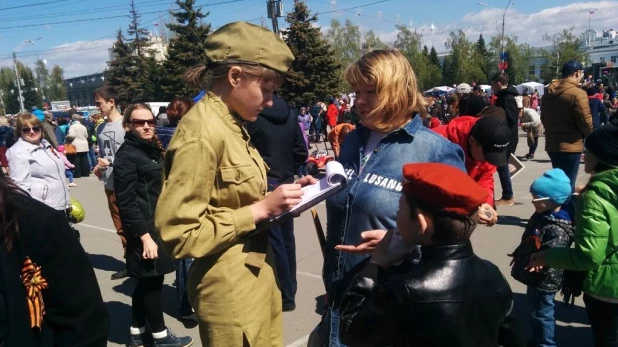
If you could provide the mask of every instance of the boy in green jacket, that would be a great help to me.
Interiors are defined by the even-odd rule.
[[[609,123],[593,131],[586,140],[585,171],[593,175],[590,181],[581,192],[577,207],[575,223],[575,248],[554,248],[533,255],[528,266],[529,271],[538,271],[545,266],[559,269],[587,271],[583,284],[584,302],[593,333],[595,346],[618,346],[618,185],[618,120],[614,119]]]

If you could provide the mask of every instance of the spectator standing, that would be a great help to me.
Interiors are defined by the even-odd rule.
[[[562,68],[562,79],[553,81],[549,85],[547,93],[543,96],[541,106],[541,120],[545,129],[545,148],[552,163],[552,168],[561,168],[570,179],[572,188],[574,189],[584,146],[584,139],[593,131],[593,123],[587,93],[578,86],[584,75],[583,66],[577,61],[568,61]]]
[[[516,98],[519,111],[519,121],[521,125],[522,130],[527,133],[527,144],[529,148],[529,152],[525,156],[520,159],[524,160],[528,160],[533,159],[536,150],[538,146],[538,140],[540,136],[543,132],[543,127],[541,122],[540,117],[536,110],[529,108],[524,107],[519,97]]]
[[[587,152],[584,160],[585,172],[592,174],[591,179],[579,194],[575,219],[575,246],[571,248],[553,248],[533,254],[528,268],[532,271],[544,271],[543,267],[580,271],[585,272],[582,285],[583,299],[593,335],[595,347],[617,346],[618,342],[618,220],[618,202],[615,195],[618,190],[618,120],[612,122],[593,131],[585,141]]]
[[[603,101],[599,99],[596,93],[597,89],[596,87],[589,87],[586,91],[588,99],[593,126],[593,130],[598,128],[602,124],[601,119],[601,115],[605,113],[606,109]]]
[[[182,97],[175,97],[166,108],[166,125],[162,126],[157,126],[157,134],[164,148],[167,149],[167,148],[178,125],[183,116],[193,107],[194,103],[190,98]]]
[[[63,211],[58,211],[30,196],[13,181],[0,174],[0,216],[4,216],[0,224],[0,318],[0,345],[32,347],[75,346],[104,347],[108,345],[107,338],[110,325],[109,318],[93,268],[89,258],[80,244]],[[42,295],[38,305],[28,296],[28,292]],[[40,122],[34,115],[30,115],[29,123]],[[40,267],[40,272],[34,270]]]
[[[101,112],[102,116],[107,117],[107,122],[99,126],[97,139],[98,139],[99,158],[98,163],[93,172],[99,179],[103,181],[104,189],[108,203],[108,207],[114,226],[119,237],[126,257],[126,242],[116,202],[116,197],[114,193],[113,170],[113,162],[117,151],[124,141],[124,137],[126,132],[123,126],[122,117],[118,111],[116,106],[119,101],[118,95],[115,89],[108,84],[94,91],[93,95],[96,105]],[[126,268],[111,275],[111,279],[115,280],[125,278],[128,276]]]
[[[156,117],[156,125],[157,127],[161,127],[169,125],[168,115],[167,112],[167,108],[164,106],[160,106]]]
[[[293,183],[295,174],[306,162],[308,153],[300,127],[296,116],[290,114],[289,107],[281,97],[273,95],[273,106],[262,111],[255,122],[247,123],[247,130],[254,145],[266,163],[271,168],[267,173],[268,192],[272,192],[282,184]],[[296,272],[296,247],[294,233],[294,219],[288,218],[269,230],[269,240],[275,256],[275,260],[282,298],[282,308],[284,312],[296,309],[295,298],[297,289]]]
[[[496,202],[496,206],[503,206],[514,205],[515,202],[512,185],[509,167],[508,163],[512,154],[514,154],[517,147],[519,137],[518,132],[519,119],[518,114],[519,114],[517,104],[515,98],[518,94],[517,90],[511,85],[509,85],[509,76],[505,73],[498,73],[492,77],[491,82],[492,90],[497,97],[495,106],[503,108],[506,115],[506,120],[511,133],[510,139],[506,154],[507,164],[497,168],[502,188],[502,197]]]
[[[34,198],[57,210],[65,211],[70,203],[70,199],[64,176],[64,164],[53,147],[42,136],[41,121],[32,114],[19,114],[17,118],[16,134],[20,135],[18,141],[8,150],[6,155],[8,160],[10,176],[17,186],[27,192]]]
[[[64,164],[65,171],[65,175],[66,177],[69,181],[68,187],[76,187],[77,185],[78,184],[74,183],[73,170],[75,167],[66,157],[64,153],[65,152],[65,148],[63,145],[59,145],[57,150],[58,152],[59,157],[60,157]]]
[[[42,128],[43,136],[54,148],[58,148],[59,144],[56,135],[56,126],[52,120],[53,116],[51,112],[44,112],[44,119],[42,122]]]
[[[75,166],[74,178],[89,177],[90,173],[90,168],[88,156],[89,150],[88,137],[89,137],[87,128],[81,123],[82,117],[74,109],[68,113],[70,113],[72,118],[72,122],[67,133],[66,140],[75,147],[76,153],[74,154],[68,154],[67,157]]]

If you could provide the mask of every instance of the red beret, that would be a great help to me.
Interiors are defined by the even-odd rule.
[[[403,170],[403,174],[405,181],[403,188],[404,193],[434,208],[462,215],[469,215],[474,212],[479,206],[485,202],[488,194],[486,191],[464,172],[452,166],[439,163],[416,163],[404,165]]]

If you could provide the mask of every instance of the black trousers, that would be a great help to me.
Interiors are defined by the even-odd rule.
[[[132,302],[132,326],[135,328],[141,328],[146,326],[146,319],[147,319],[152,332],[160,332],[166,329],[163,314],[161,292],[164,280],[164,276],[154,276],[152,277],[144,277],[139,279],[133,293]]]
[[[611,303],[599,300],[588,295],[584,294],[583,298],[586,310],[593,334],[595,347],[618,347],[618,304]]]
[[[269,240],[275,257],[275,261],[282,298],[282,304],[284,308],[290,308],[295,306],[295,295],[297,291],[296,264],[296,255],[294,231],[294,220],[290,218],[280,224],[270,229],[269,234]]]
[[[75,154],[71,154],[67,155],[67,159],[75,166],[74,171],[74,178],[89,177],[90,173],[90,167],[88,158],[89,152],[79,152]]]

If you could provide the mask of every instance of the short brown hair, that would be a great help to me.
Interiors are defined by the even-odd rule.
[[[114,100],[115,105],[119,105],[121,103],[120,102],[117,91],[116,92],[115,88],[110,85],[106,84],[99,88],[94,91],[93,94],[94,99],[99,98],[101,98],[107,102],[111,101],[109,100]]]
[[[34,114],[28,113],[21,113],[16,116],[16,124],[15,133],[16,137],[20,137],[22,133],[22,131],[26,124],[30,124],[32,126],[41,126],[41,122]]]
[[[494,83],[500,82],[502,85],[508,85],[509,81],[509,77],[508,74],[504,73],[497,73],[491,78],[491,82]]]
[[[194,103],[190,98],[184,97],[176,97],[171,101],[167,107],[166,112],[169,121],[172,124],[179,122],[182,117],[193,107]]]
[[[411,217],[415,218],[416,215],[421,214],[426,215],[431,217],[435,231],[432,240],[438,244],[453,244],[468,240],[476,227],[480,218],[478,210],[468,216],[453,213],[437,209],[426,205],[421,201],[406,194],[405,198],[410,208]]]

